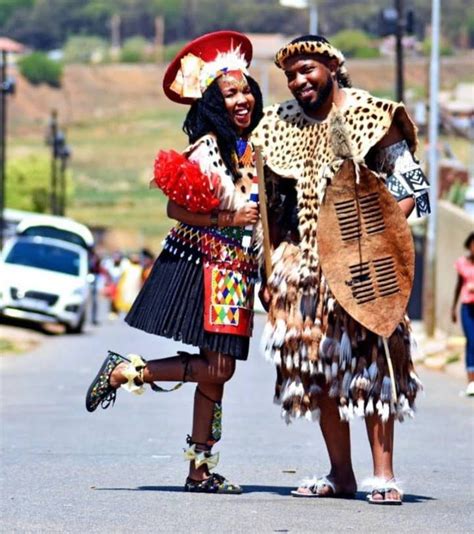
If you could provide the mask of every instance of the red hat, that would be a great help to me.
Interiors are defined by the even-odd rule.
[[[228,71],[240,70],[245,73],[252,59],[252,45],[250,41],[244,34],[233,31],[219,31],[206,34],[194,40],[182,49],[167,68],[163,81],[163,88],[167,97],[174,102],[191,105],[196,99],[201,97],[206,88],[214,79]]]

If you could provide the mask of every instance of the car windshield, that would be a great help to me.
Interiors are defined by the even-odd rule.
[[[87,249],[87,245],[83,238],[79,235],[73,232],[66,230],[50,226],[35,226],[28,228],[21,233],[21,235],[28,236],[35,236],[48,237],[62,240],[70,242],[78,245],[82,247]]]
[[[48,244],[27,242],[17,242],[12,248],[5,259],[5,263],[22,265],[35,268],[58,272],[75,276],[79,276],[80,266],[80,257],[78,253],[64,248]]]

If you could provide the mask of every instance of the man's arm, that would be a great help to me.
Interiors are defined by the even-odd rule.
[[[428,190],[429,185],[419,164],[412,155],[402,132],[396,122],[394,121],[385,135],[373,149],[377,170],[387,174],[386,186],[394,197],[407,218],[416,206],[418,216],[428,215],[430,211]]]

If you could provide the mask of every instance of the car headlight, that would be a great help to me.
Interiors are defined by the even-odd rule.
[[[84,292],[83,288],[79,287],[80,288],[76,288],[73,292],[73,296],[76,296],[83,297],[84,293]]]

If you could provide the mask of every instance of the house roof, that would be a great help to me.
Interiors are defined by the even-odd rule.
[[[25,47],[24,45],[7,37],[4,37],[0,36],[0,50],[15,53],[20,53],[24,51]]]

